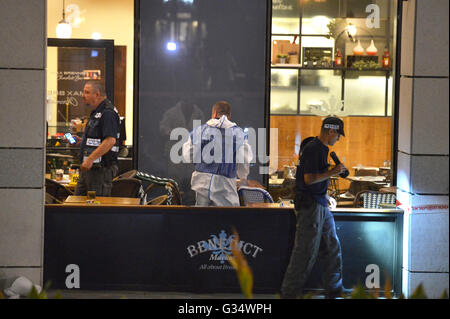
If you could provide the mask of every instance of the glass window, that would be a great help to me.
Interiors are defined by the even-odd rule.
[[[272,36],[272,55],[271,64],[290,64],[299,65],[299,37],[294,35],[292,36]]]
[[[354,71],[347,71],[346,73],[345,80],[344,103],[346,115],[385,116],[386,94],[386,87],[387,81],[384,72],[379,75],[369,75],[366,73],[374,73],[376,72]]]
[[[300,114],[314,114],[321,115],[335,113],[336,110],[340,110],[341,98],[342,77],[339,71],[335,72],[334,70],[301,70],[300,101]]]
[[[297,114],[298,96],[298,70],[294,69],[272,69],[271,74],[271,99],[270,110],[272,114]]]
[[[344,4],[343,1],[331,0],[321,0],[317,1],[311,0],[313,1],[302,1],[303,5],[302,10],[302,19],[308,19],[313,18],[319,16],[338,17],[342,8]]]
[[[272,0],[272,34],[298,34],[300,29],[299,8],[299,0]]]
[[[299,145],[304,138],[319,135],[322,118],[329,115],[335,115],[343,119],[349,134],[330,149],[336,152],[354,175],[353,166],[381,167],[392,158],[392,119],[394,107],[395,85],[395,64],[397,16],[398,0],[308,0],[298,1],[298,13],[295,17],[296,4],[286,0],[273,0],[272,31],[272,50],[270,110],[270,127],[279,129],[277,137],[271,137],[271,143],[277,142],[278,150],[270,153],[271,178],[269,180],[269,190],[275,198],[290,198],[291,194],[283,179],[297,160]],[[297,50],[298,43],[298,63],[291,63],[297,59],[281,61],[278,54]],[[347,180],[340,180],[339,191],[343,192],[354,189]],[[373,128],[379,128],[375,142]],[[284,44],[287,49],[280,49]]]

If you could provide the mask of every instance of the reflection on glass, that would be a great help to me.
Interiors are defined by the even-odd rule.
[[[326,16],[331,18],[340,16],[340,12],[342,11],[343,5],[343,1],[333,0],[323,0],[319,1],[303,1],[302,14],[304,18],[312,18],[318,16]]]
[[[305,35],[316,35],[323,34],[325,35],[329,33],[329,31],[328,24],[332,21],[329,17],[322,15],[320,16],[315,16],[311,18],[303,18],[302,21],[302,34]]]
[[[300,29],[299,24],[299,0],[272,0],[272,34],[298,34]]]
[[[86,80],[104,80],[105,76],[105,66],[106,52],[104,48],[56,47],[48,47],[47,52],[47,119],[49,136],[66,133],[66,132],[79,133],[82,127],[76,124],[82,122],[83,118],[87,118],[92,110],[90,106],[85,105],[82,97],[83,87]]]
[[[271,99],[270,110],[272,114],[297,114],[297,103],[298,99],[297,95],[298,87],[298,70],[289,70],[291,69],[284,70],[276,69],[272,69],[271,74]]]
[[[333,70],[301,70],[300,112],[303,114],[316,114],[321,115],[335,113],[337,108],[340,112],[341,88],[342,82],[340,73]]]
[[[364,75],[363,70],[362,72],[356,71],[349,71],[346,73],[344,98],[345,102],[345,109],[348,115],[385,116],[385,100],[386,78],[384,72],[379,72],[381,75]]]

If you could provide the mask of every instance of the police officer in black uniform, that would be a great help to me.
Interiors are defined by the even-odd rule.
[[[112,180],[118,173],[117,155],[119,150],[119,134],[120,118],[111,102],[107,99],[103,83],[99,81],[87,81],[84,87],[83,94],[83,99],[86,104],[94,108],[86,125],[80,148],[80,174],[75,192],[75,195],[86,195],[88,191],[96,191],[96,196],[111,196]]]
[[[350,290],[343,288],[342,273],[342,260],[340,243],[336,233],[334,218],[328,208],[329,200],[327,193],[329,178],[347,170],[343,164],[336,165],[333,169],[329,170],[328,157],[329,146],[334,145],[344,133],[344,124],[341,119],[334,117],[329,117],[323,120],[320,136],[303,142],[299,164],[297,168],[296,183],[295,211],[297,216],[297,220],[295,240],[290,261],[283,280],[281,291],[281,298],[295,298],[303,293],[303,288],[318,257],[323,261],[324,270],[322,278],[328,299],[338,297],[342,294],[348,294]]]

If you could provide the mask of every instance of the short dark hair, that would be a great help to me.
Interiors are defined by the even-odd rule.
[[[90,85],[95,93],[95,91],[99,91],[100,95],[102,96],[106,96],[105,86],[103,81],[94,80],[90,80],[85,82],[85,85]]]
[[[231,115],[231,107],[229,103],[225,101],[219,101],[215,103],[212,110],[215,111],[218,117],[225,115],[229,118]]]

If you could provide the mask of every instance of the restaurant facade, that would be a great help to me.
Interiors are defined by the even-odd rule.
[[[76,260],[87,279],[83,287],[89,289],[116,288],[207,292],[236,290],[234,273],[225,269],[218,250],[204,254],[203,241],[213,246],[229,239],[234,225],[242,236],[242,248],[255,274],[255,291],[276,292],[288,260],[295,219],[292,210],[234,208],[194,208],[195,197],[190,188],[192,164],[183,162],[178,154],[183,132],[209,120],[213,103],[224,99],[232,105],[232,120],[249,132],[253,142],[255,158],[248,178],[268,189],[274,200],[289,199],[289,182],[294,172],[301,140],[318,134],[322,118],[332,114],[344,119],[346,135],[333,149],[355,176],[351,179],[334,179],[331,190],[343,204],[347,196],[354,200],[366,171],[377,171],[371,179],[396,190],[397,208],[388,210],[354,210],[342,206],[333,211],[344,250],[344,284],[352,285],[366,277],[372,264],[381,267],[381,281],[392,280],[394,292],[408,295],[422,282],[428,297],[437,298],[448,286],[448,111],[448,0],[370,1],[332,0],[214,1],[208,0],[110,1],[108,9],[103,1],[38,1],[4,1],[0,5],[1,48],[0,53],[0,131],[0,152],[3,163],[0,173],[0,278],[21,275],[41,284],[48,280],[63,285],[69,260]],[[122,119],[120,167],[122,173],[132,169],[177,181],[186,208],[160,206],[156,208],[88,207],[81,214],[76,208],[45,204],[45,180],[53,169],[67,169],[78,150],[66,146],[61,138],[65,133],[82,134],[84,117],[89,114],[81,99],[82,80],[105,80],[108,96],[114,103]],[[70,38],[58,38],[56,27],[64,7],[73,29]],[[86,253],[105,223],[119,235],[97,243]],[[102,271],[102,258],[120,261],[106,271]],[[165,257],[154,267],[162,248]],[[131,270],[119,274],[114,267]],[[156,243],[145,247],[142,241]]]

